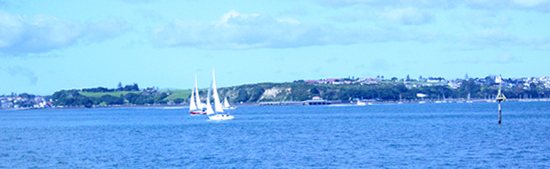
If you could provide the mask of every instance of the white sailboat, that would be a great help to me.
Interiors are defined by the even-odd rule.
[[[236,107],[232,107],[229,103],[227,99],[227,97],[225,97],[223,103],[223,109],[236,109]]]
[[[195,86],[192,91],[191,95],[190,102],[189,110],[191,115],[204,115],[207,113],[203,110],[203,106],[200,100],[199,93],[198,94],[197,79],[195,75]]]
[[[367,103],[360,100],[358,100],[357,103],[358,106],[362,106],[367,105]]]
[[[219,96],[217,91],[215,77],[215,73],[213,69],[213,79],[211,87],[210,86],[208,94],[209,96],[207,101],[207,105],[206,112],[210,120],[227,120],[232,119],[235,117],[227,113],[224,113],[222,106],[222,104],[220,102]],[[212,107],[210,103],[210,90],[212,90],[212,96],[214,99],[214,109],[212,109]]]

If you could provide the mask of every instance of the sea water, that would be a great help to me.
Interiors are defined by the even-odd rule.
[[[222,121],[211,121],[205,116],[190,116],[187,109],[141,108],[55,109],[29,110],[0,110],[0,168],[550,168],[550,102],[503,102],[502,107],[502,124],[498,124],[497,103],[394,104],[390,105],[346,106],[249,106],[227,111],[236,117],[232,120]]]

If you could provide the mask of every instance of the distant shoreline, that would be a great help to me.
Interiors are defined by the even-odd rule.
[[[83,107],[62,107],[40,108],[14,108],[0,109],[1,110],[29,110],[60,109],[99,109],[122,108],[155,108],[178,109],[185,109],[189,107],[186,103],[185,105],[179,104],[181,105],[121,105],[101,106],[97,106],[89,108]],[[390,102],[367,102],[367,105],[359,105],[355,102],[338,101],[334,101],[330,104],[325,105],[332,105],[355,106],[364,106],[386,104],[426,104],[463,103],[492,103],[497,102],[494,100],[478,99],[476,100],[471,100],[470,102],[462,101],[423,101],[401,102],[392,101]],[[236,107],[259,106],[294,106],[298,105],[309,106],[301,103],[306,101],[300,101],[298,102],[277,102],[282,104],[277,105],[273,104],[269,104],[263,105],[262,102],[254,103],[233,103]],[[550,102],[550,99],[509,99],[504,102]],[[310,106],[316,106],[315,104]]]

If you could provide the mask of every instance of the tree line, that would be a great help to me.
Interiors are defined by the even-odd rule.
[[[403,83],[396,82],[375,84],[339,84],[341,85],[307,83],[303,81],[299,81],[283,83],[267,83],[249,84],[219,89],[220,97],[228,97],[231,103],[251,103],[263,101],[301,101],[308,100],[316,96],[329,100],[334,100],[371,99],[379,101],[412,101],[421,99],[416,95],[420,93],[425,95],[424,99],[429,99],[433,100],[438,99],[452,98],[457,99],[466,99],[468,96],[473,99],[487,99],[494,98],[498,91],[498,86],[494,84],[482,84],[470,79],[462,81],[459,87],[453,88],[446,85],[440,85],[416,87],[408,87]],[[122,88],[120,84],[117,89],[110,89],[101,87],[85,89],[81,91],[94,92],[127,91],[129,92],[120,92],[120,95],[114,96],[110,94],[106,94],[99,97],[88,97],[81,94],[79,90],[63,90],[55,92],[51,97],[55,105],[66,106],[81,106],[88,107],[110,105],[143,105],[166,104],[179,104],[189,102],[190,95],[168,100],[167,97],[172,93],[168,92],[160,92],[152,88],[140,91],[138,85],[134,84]],[[529,88],[518,86],[503,88],[505,96],[510,99],[535,98],[549,98],[550,89],[540,84],[531,84]],[[201,96],[204,102],[206,96],[205,92],[201,91]],[[276,92],[268,91],[274,89],[280,89]],[[272,92],[272,95],[266,96],[268,92]]]
[[[122,85],[119,81],[118,87],[115,89],[111,89],[103,87],[89,88],[82,89],[83,92],[109,92],[126,91],[140,91],[139,87],[137,83],[135,83],[132,85],[127,85],[123,87],[122,86]]]
[[[442,84],[429,86],[413,87],[408,87],[402,82],[393,82],[374,84],[327,84],[309,83],[302,81],[296,81],[292,83],[266,83],[252,84],[220,89],[221,97],[228,96],[235,102],[283,101],[302,101],[310,99],[317,96],[327,100],[371,99],[381,101],[411,101],[420,100],[417,94],[421,93],[425,95],[424,99],[433,100],[449,98],[458,99],[466,99],[469,97],[472,99],[487,99],[494,98],[498,92],[498,85],[494,83],[479,83],[473,79],[463,80],[457,88],[452,88],[447,85]],[[550,89],[545,87],[541,84],[530,84],[528,89],[523,86],[503,87],[503,91],[506,96],[511,99],[534,98],[548,98],[550,93]],[[263,97],[264,91],[272,89],[280,89],[276,96],[272,97]]]
[[[119,87],[116,89],[111,89],[103,87],[91,88],[79,90],[74,89],[72,90],[63,90],[55,92],[51,97],[54,104],[60,106],[72,106],[79,107],[77,106],[90,107],[96,106],[119,105],[147,105],[166,104],[169,102],[164,98],[168,97],[169,93],[165,92],[159,92],[151,88],[147,88],[146,90],[140,91],[137,84],[129,85],[122,87],[119,83]],[[120,91],[128,91],[123,93],[118,96],[113,96],[110,94],[106,94],[99,97],[89,97],[81,94],[81,92],[101,93],[112,92],[117,92]],[[182,99],[175,99],[171,102],[178,104],[184,101]]]

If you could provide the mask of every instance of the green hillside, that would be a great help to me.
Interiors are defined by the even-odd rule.
[[[96,97],[98,98],[102,96],[109,95],[115,97],[119,97],[126,94],[131,93],[139,94],[143,91],[119,91],[115,92],[78,92],[82,95],[88,97]]]
[[[230,87],[219,88],[218,91],[220,98],[228,98],[229,102],[234,103],[255,103],[265,101],[302,101],[310,99],[317,96],[327,100],[339,100],[370,99],[378,101],[403,101],[436,100],[450,98],[463,100],[470,97],[473,99],[484,99],[492,97],[497,93],[498,87],[492,83],[480,83],[480,81],[470,80],[455,81],[455,86],[453,87],[446,82],[424,82],[382,81],[378,80],[366,81],[344,80],[340,81],[330,82],[325,81],[319,82],[311,82],[299,81],[283,83],[266,83],[248,84]],[[123,91],[113,89],[101,88],[83,89],[84,93],[79,90],[64,90],[53,93],[52,98],[57,105],[78,106],[85,106],[90,107],[98,105],[142,105],[187,104],[192,90],[160,90],[158,91],[153,88],[148,88],[144,90],[139,90],[136,83],[133,88],[126,88],[134,91]],[[531,84],[532,88],[527,88],[519,85],[503,89],[508,98],[519,98],[527,95],[540,97],[547,97],[546,93],[550,93],[550,89],[541,87],[543,85]],[[206,100],[207,94],[207,89],[202,89],[199,94],[202,101]],[[423,94],[422,98],[419,98],[418,94]]]

